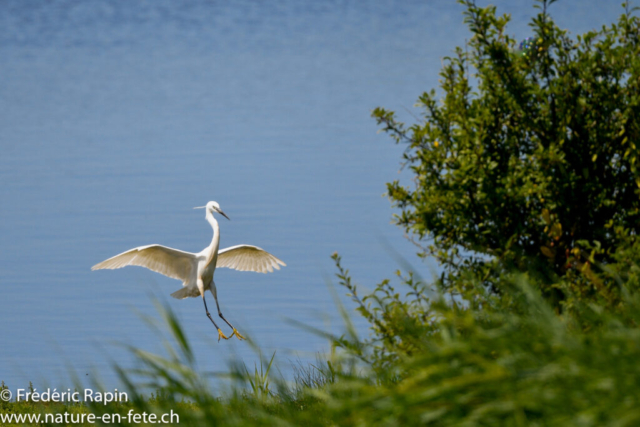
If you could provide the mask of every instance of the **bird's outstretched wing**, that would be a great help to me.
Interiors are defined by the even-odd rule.
[[[190,253],[155,244],[135,248],[122,253],[93,266],[90,270],[105,269],[118,269],[130,265],[141,266],[169,277],[187,282],[196,263],[196,258],[195,254]]]
[[[258,247],[249,245],[237,245],[219,251],[216,267],[225,267],[235,269],[241,271],[252,271],[262,273],[272,272],[274,268],[280,269],[279,265],[286,266],[284,262],[269,253]]]

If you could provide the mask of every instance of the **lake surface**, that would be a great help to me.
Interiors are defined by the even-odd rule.
[[[287,318],[338,334],[343,328],[326,282],[336,273],[329,255],[338,250],[356,281],[369,289],[399,268],[380,241],[385,241],[429,278],[433,267],[414,258],[415,248],[390,221],[393,212],[383,195],[386,181],[408,177],[399,173],[402,150],[378,129],[369,112],[378,105],[393,109],[410,123],[412,106],[420,93],[437,85],[441,59],[470,36],[462,22],[462,7],[453,1],[288,1],[47,1],[4,0],[0,8],[0,294],[0,376],[12,389],[25,387],[32,380],[37,387],[69,385],[69,365],[89,379],[98,376],[110,387],[120,385],[110,366],[113,361],[130,367],[130,356],[118,343],[132,344],[149,351],[162,351],[162,341],[140,318],[140,313],[158,318],[151,295],[166,301],[178,314],[189,335],[202,370],[224,371],[230,359],[241,359],[251,367],[258,358],[248,344],[234,340],[219,343],[199,299],[173,300],[167,295],[181,287],[179,282],[140,268],[90,272],[91,265],[130,248],[153,242],[197,253],[211,241],[211,230],[202,212],[190,209],[215,199],[232,220],[220,219],[222,247],[243,243],[258,245],[285,261],[288,267],[268,275],[220,269],[215,273],[222,313],[242,332],[251,336],[268,356],[275,351],[284,373],[291,359],[313,360],[316,353],[328,351],[327,341],[289,324]],[[551,7],[558,23],[576,33],[612,22],[622,11],[617,2],[565,0]],[[509,31],[520,39],[531,35],[527,23],[534,11],[530,1],[498,1],[499,10],[513,14]],[[359,330],[366,334],[366,324],[356,321]]]

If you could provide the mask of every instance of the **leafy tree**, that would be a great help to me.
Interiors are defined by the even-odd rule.
[[[403,159],[413,173],[414,186],[406,188],[397,181],[388,184],[388,196],[401,211],[396,220],[421,247],[421,256],[434,256],[444,268],[442,283],[449,292],[464,291],[465,275],[471,274],[499,293],[499,273],[514,268],[540,276],[544,293],[557,303],[567,295],[552,284],[567,277],[579,294],[595,296],[601,293],[591,267],[599,260],[601,267],[613,263],[615,251],[623,245],[633,245],[640,229],[640,173],[638,162],[640,143],[640,21],[626,3],[618,22],[573,38],[554,24],[547,7],[555,0],[541,0],[537,5],[539,12],[530,24],[534,37],[521,46],[507,33],[508,15],[498,16],[494,7],[479,8],[473,0],[461,0],[466,7],[465,20],[472,34],[468,44],[446,59],[440,75],[441,97],[434,89],[418,98],[423,112],[422,121],[408,127],[396,119],[394,113],[378,107],[372,115],[398,143],[408,144]],[[616,287],[613,280],[603,286]]]

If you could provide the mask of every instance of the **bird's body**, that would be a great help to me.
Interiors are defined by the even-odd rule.
[[[216,302],[219,316],[233,329],[233,333],[239,338],[243,338],[231,324],[225,319],[220,310],[217,298],[217,291],[213,278],[216,267],[226,267],[242,271],[252,271],[264,273],[278,269],[286,264],[274,256],[258,247],[249,245],[239,245],[219,250],[220,234],[219,225],[212,213],[217,212],[229,219],[215,202],[210,202],[205,206],[206,218],[214,230],[211,244],[198,253],[191,253],[156,244],[138,247],[127,251],[106,260],[92,267],[92,270],[103,269],[116,269],[131,265],[141,266],[183,282],[183,287],[170,295],[178,299],[202,296],[207,315],[219,332],[219,338],[227,338],[214,322],[208,311],[204,294],[206,290],[210,290]]]

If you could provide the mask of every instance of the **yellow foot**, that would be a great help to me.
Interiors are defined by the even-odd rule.
[[[219,329],[218,328],[219,338],[218,336],[218,340],[219,342],[221,338],[225,338],[223,339],[227,340],[230,338],[228,337]]]
[[[234,336],[234,335],[240,340],[246,340],[246,338],[239,333],[235,328],[233,328],[233,332],[230,338]]]

